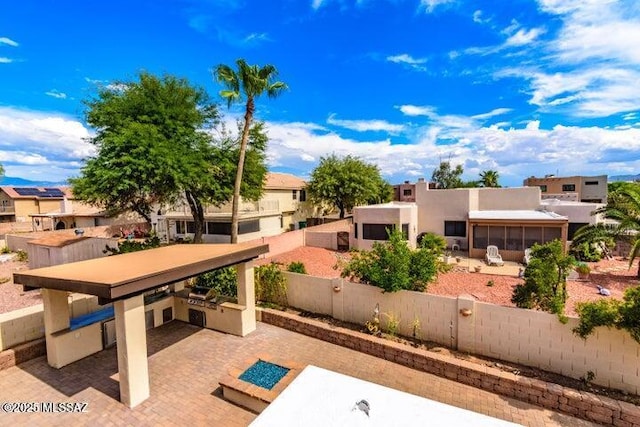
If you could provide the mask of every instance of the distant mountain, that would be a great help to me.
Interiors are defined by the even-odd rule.
[[[609,176],[608,179],[609,182],[620,181],[640,181],[640,174],[635,174],[637,175],[627,175]]]
[[[69,184],[63,182],[35,181],[25,179],[16,177],[4,176],[0,178],[0,185],[5,186],[18,186],[41,187],[54,187],[65,186]]]

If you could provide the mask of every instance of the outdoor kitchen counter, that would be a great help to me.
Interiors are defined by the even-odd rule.
[[[203,301],[198,304],[192,304],[188,302],[192,300],[189,296],[189,289],[174,293],[174,297],[175,319],[194,324],[198,324],[207,328],[240,336],[242,336],[242,313],[246,310],[246,306],[241,305],[231,302],[212,303],[211,301]],[[198,318],[203,317],[203,324],[199,321],[193,321]]]

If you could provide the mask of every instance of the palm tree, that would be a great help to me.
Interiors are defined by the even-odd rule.
[[[629,240],[631,244],[629,259],[629,267],[630,269],[636,257],[640,257],[640,185],[630,185],[621,187],[609,194],[607,205],[593,212],[596,214],[602,214],[604,218],[615,221],[610,224],[599,224],[583,227],[576,233],[572,244],[579,244],[585,242],[595,242],[604,240],[606,238],[612,238],[616,240],[622,239]],[[640,265],[639,263],[637,275],[640,279]]]
[[[500,186],[498,182],[499,177],[499,173],[494,170],[487,170],[480,173],[480,184],[484,187],[490,187],[499,188]]]
[[[244,119],[239,156],[232,202],[231,235],[231,243],[237,243],[238,231],[238,210],[244,163],[251,125],[255,111],[255,99],[265,93],[271,98],[275,98],[288,87],[285,83],[278,81],[273,81],[279,72],[273,65],[266,65],[262,67],[247,64],[244,59],[236,59],[237,71],[222,63],[214,69],[214,76],[217,81],[226,87],[226,90],[221,90],[220,95],[227,100],[229,108],[234,101],[239,101],[244,95],[246,99]]]

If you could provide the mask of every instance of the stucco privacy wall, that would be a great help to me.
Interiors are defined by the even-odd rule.
[[[418,318],[420,326],[417,334],[421,339],[433,341],[460,350],[543,369],[578,379],[590,371],[595,374],[594,383],[636,394],[640,394],[640,345],[625,332],[600,328],[585,341],[577,337],[571,332],[579,320],[570,317],[568,324],[561,324],[556,316],[547,313],[501,306],[478,302],[466,295],[455,298],[405,291],[386,293],[375,287],[348,282],[341,279],[323,279],[287,272],[288,284],[287,292],[289,304],[296,308],[328,315],[340,320],[361,324],[371,320],[375,306],[379,304],[383,328],[389,320],[384,313],[393,315],[400,320],[399,334],[412,337],[414,320]],[[471,315],[464,317],[461,313],[462,308],[470,310]]]
[[[43,304],[39,304],[6,313],[0,313],[0,352],[7,349],[23,343],[44,337],[44,327]],[[99,309],[98,301],[97,297],[79,294],[73,294],[69,296],[69,304],[71,312],[71,317],[75,317],[95,311]]]

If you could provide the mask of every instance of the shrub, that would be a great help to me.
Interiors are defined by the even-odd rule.
[[[419,248],[427,250],[433,253],[437,256],[441,255],[445,252],[447,244],[445,238],[439,235],[430,232],[426,232],[421,234],[418,239],[418,244]]]
[[[4,254],[8,254],[12,252],[11,251],[9,247],[8,246],[4,246],[0,251],[0,253]]]
[[[263,302],[275,304],[284,307],[287,305],[287,297],[286,293],[287,289],[286,284],[286,279],[278,264],[274,263],[268,264],[255,268],[255,286],[256,300]]]
[[[342,273],[342,277],[357,278],[360,282],[380,287],[386,292],[393,292],[401,290],[412,290],[423,291],[429,282],[437,276],[437,262],[436,255],[429,251],[424,249],[413,251],[409,248],[407,241],[403,239],[402,233],[396,229],[389,233],[389,240],[385,242],[374,242],[372,251],[363,251],[354,253],[352,259],[345,266]]]
[[[20,262],[27,262],[28,260],[28,253],[25,251],[20,249],[16,252],[17,254],[17,260]]]
[[[134,240],[127,240],[120,242],[116,248],[112,248],[107,245],[102,253],[110,253],[110,255],[114,255],[139,251],[154,248],[159,247],[161,243],[159,238],[156,235],[146,239],[142,243]]]
[[[535,244],[532,248],[532,257],[524,272],[524,283],[515,287],[511,300],[517,307],[531,309],[538,309],[552,313],[557,314],[561,322],[566,323],[567,319],[564,313],[565,302],[567,298],[566,285],[566,280],[571,268],[575,263],[575,259],[571,256],[564,254],[562,244],[558,239],[543,245]]]
[[[578,326],[573,329],[574,333],[584,339],[588,337],[596,327],[602,326],[613,327],[626,330],[634,340],[640,343],[640,286],[627,288],[624,294],[623,301],[613,299],[601,300],[594,302],[586,302],[578,304],[576,308],[580,318]]]
[[[195,280],[195,285],[201,287],[213,289],[216,295],[237,296],[237,269],[232,266],[218,269],[197,276]]]
[[[400,321],[399,317],[398,317],[392,313],[383,313],[383,314],[387,319],[386,325],[387,333],[392,336],[396,336],[398,332],[399,328]]]
[[[288,267],[286,271],[302,274],[307,274],[306,268],[303,262],[291,262]]]
[[[590,266],[582,262],[580,263],[578,263],[575,267],[576,272],[577,272],[582,275],[587,275],[591,272]]]

